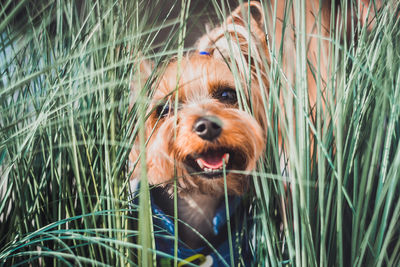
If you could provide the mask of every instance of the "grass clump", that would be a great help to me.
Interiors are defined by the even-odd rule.
[[[173,5],[164,17],[157,18],[156,7],[150,13],[146,11],[150,4],[145,1],[41,1],[8,1],[0,3],[0,266],[43,265],[48,266],[105,265],[109,266],[137,265],[138,252],[145,248],[146,257],[139,257],[144,265],[153,265],[155,253],[151,228],[151,213],[146,198],[137,206],[130,202],[128,156],[134,141],[141,131],[152,86],[148,82],[143,89],[141,101],[130,103],[130,85],[139,72],[139,63],[142,57],[150,58],[160,67],[170,55],[182,54],[185,30],[191,31],[186,18],[197,18],[187,13],[185,2],[173,2],[183,13],[176,19],[171,19]],[[283,155],[275,132],[270,131],[266,159],[254,173],[253,213],[255,221],[252,247],[260,265],[323,266],[397,266],[400,262],[400,200],[400,147],[400,71],[399,22],[395,14],[399,4],[388,2],[377,15],[377,23],[368,34],[366,28],[356,27],[356,39],[341,43],[340,26],[333,26],[329,42],[331,62],[329,82],[316,107],[309,107],[294,95],[290,95],[294,112],[287,106],[276,108],[280,105],[272,89],[266,105],[271,123],[285,122],[287,131],[283,137],[283,143],[291,144]],[[273,85],[277,90],[286,83],[280,60],[275,60],[270,68]],[[220,20],[226,19],[226,13],[221,11],[219,3],[212,1]],[[290,92],[305,90],[303,82],[299,78]],[[282,174],[280,157],[284,157],[289,167],[288,171]],[[131,226],[137,219],[144,230],[140,233]],[[307,65],[306,59],[299,57],[299,67]],[[297,50],[305,50],[304,43],[298,42]],[[159,32],[166,33],[166,38],[159,38]],[[285,191],[284,182],[292,189]],[[306,141],[312,136],[313,142]]]

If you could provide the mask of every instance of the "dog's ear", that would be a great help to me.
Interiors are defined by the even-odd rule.
[[[259,2],[251,1],[238,6],[222,25],[213,29],[200,38],[197,43],[196,47],[199,52],[205,51],[212,56],[218,58],[223,58],[224,60],[240,62],[244,59],[247,62],[261,61],[263,56],[267,61],[268,59],[264,52],[268,50],[264,25],[264,14],[262,5]]]
[[[265,19],[263,8],[259,2],[254,1],[250,1],[241,5],[234,10],[231,15],[226,22],[228,25],[233,23],[240,26],[249,27],[247,30],[249,30],[258,37],[259,40],[265,40],[264,17]]]
[[[135,66],[134,65],[133,77],[130,84],[130,98],[129,105],[131,109],[136,100],[137,102],[137,98],[140,93],[140,90],[145,90],[150,84],[150,80],[154,71],[154,63],[150,60],[145,59],[141,58],[137,62]]]
[[[139,58],[137,62],[134,67],[133,76],[133,78],[130,85],[131,91],[136,92],[141,89],[143,88],[147,81],[149,79],[154,68],[154,63],[150,60]]]

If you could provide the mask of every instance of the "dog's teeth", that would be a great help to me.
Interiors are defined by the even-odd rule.
[[[207,172],[211,172],[211,169],[207,168],[204,168],[204,171]]]
[[[229,155],[230,157],[229,153],[225,153],[223,157],[224,161],[225,161],[225,165],[227,165],[229,161]]]
[[[201,159],[197,159],[196,161],[200,168],[203,169],[204,169],[204,165]]]

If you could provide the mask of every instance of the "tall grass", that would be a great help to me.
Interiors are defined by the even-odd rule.
[[[149,81],[144,84],[135,103],[130,103],[131,82],[139,76],[141,58],[151,59],[160,69],[169,56],[184,52],[185,28],[189,33],[191,26],[185,18],[197,19],[185,10],[187,1],[175,2],[183,8],[177,18],[157,17],[158,9],[146,1],[41,1],[7,1],[0,3],[0,265],[68,265],[104,265],[109,266],[154,265],[154,246],[147,184],[141,183],[139,206],[130,201],[129,180],[131,167],[146,168],[132,161],[128,167],[128,155],[136,137],[144,149],[143,128],[152,87]],[[400,6],[388,3],[378,14],[376,26],[368,33],[365,27],[355,27],[354,40],[338,41],[344,38],[339,26],[333,23],[329,40],[330,78],[325,92],[320,89],[316,107],[309,107],[307,98],[305,40],[300,37],[296,44],[297,60],[294,88],[288,88],[287,78],[282,71],[282,51],[271,43],[270,89],[265,106],[271,126],[281,123],[285,151],[279,146],[277,127],[269,127],[266,158],[253,173],[254,191],[249,195],[254,201],[254,238],[250,241],[259,265],[279,266],[395,266],[400,264],[400,200],[400,151],[399,147],[400,121],[400,27],[395,12]],[[224,20],[232,7],[227,3],[212,2],[219,21]],[[303,1],[294,1],[299,26],[302,22]],[[287,105],[279,106],[279,90],[284,90]],[[314,75],[319,78],[321,66],[317,66]],[[318,36],[321,48],[327,44]],[[342,8],[352,8],[343,1]],[[288,165],[283,173],[282,162]],[[298,36],[305,30],[299,27]],[[161,30],[166,37],[158,37]],[[276,37],[271,32],[270,41]]]
[[[270,122],[280,121],[285,145],[284,155],[273,159],[278,176],[274,181],[265,181],[264,172],[255,179],[256,193],[260,207],[258,215],[264,223],[259,225],[258,245],[259,261],[268,265],[277,266],[287,263],[296,266],[394,266],[399,264],[400,257],[399,192],[399,113],[399,49],[398,45],[399,31],[398,19],[395,15],[399,7],[397,3],[387,4],[377,15],[376,25],[369,34],[366,28],[356,24],[350,38],[343,33],[341,24],[333,22],[328,47],[321,35],[313,36],[320,39],[320,49],[328,49],[329,66],[314,66],[316,80],[320,79],[320,68],[328,67],[331,74],[328,78],[326,91],[320,85],[316,107],[309,106],[307,98],[306,70],[304,32],[303,23],[304,1],[294,1],[297,36],[296,41],[296,79],[294,83],[295,91],[287,85],[286,78],[279,73],[282,50],[272,50],[272,57],[276,57],[271,66],[271,75],[283,92],[286,104],[284,112],[269,108]],[[283,220],[279,227],[274,226],[267,212],[277,204],[270,204],[277,194],[283,199],[276,209],[281,209]],[[342,0],[341,11],[353,9],[353,17],[358,15],[354,6]],[[279,177],[283,167],[279,164],[283,157],[288,169]],[[275,90],[271,90],[269,99],[277,99]],[[287,181],[287,191],[282,186],[282,180]],[[343,16],[344,25],[349,17]],[[276,146],[276,141],[272,140],[271,146]]]
[[[38,4],[33,1],[3,1],[1,9],[1,115],[0,151],[1,155],[1,194],[0,263],[7,265],[55,265],[62,264],[75,266],[84,264],[105,265],[120,265],[133,264],[133,248],[138,247],[131,239],[138,234],[129,225],[130,218],[127,161],[133,138],[133,117],[138,115],[129,113],[129,90],[134,70],[134,55],[148,45],[146,23],[143,4],[111,1],[92,2],[60,1],[44,1]]]

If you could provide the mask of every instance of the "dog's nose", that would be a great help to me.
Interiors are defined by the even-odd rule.
[[[199,137],[205,140],[212,141],[216,139],[221,134],[222,128],[222,123],[219,119],[215,117],[208,116],[206,117],[202,117],[197,120],[194,125],[193,130]]]

